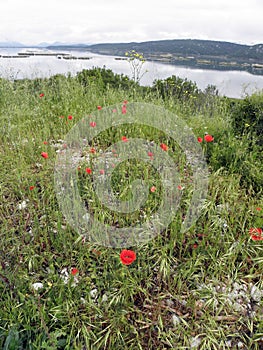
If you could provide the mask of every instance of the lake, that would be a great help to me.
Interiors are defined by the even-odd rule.
[[[79,57],[91,57],[91,59],[79,59],[73,60],[63,59],[59,59],[55,56],[32,56],[25,58],[4,58],[0,57],[0,77],[8,79],[20,79],[27,78],[32,79],[38,77],[48,77],[57,74],[66,74],[70,72],[73,75],[82,70],[94,67],[105,67],[116,73],[123,73],[131,78],[131,70],[128,62],[124,60],[116,60],[114,56],[101,55],[88,52],[63,51]],[[220,95],[224,95],[230,97],[240,98],[257,90],[263,90],[263,76],[255,75],[242,71],[220,71],[214,70],[196,69],[156,62],[147,61],[143,66],[143,71],[147,70],[141,80],[141,85],[151,86],[155,79],[164,79],[173,75],[196,82],[199,88],[203,90],[208,85],[214,85],[218,88]],[[11,49],[0,48],[0,55],[15,55],[19,52],[24,52],[29,49]]]

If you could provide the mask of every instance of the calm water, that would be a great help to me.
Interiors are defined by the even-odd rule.
[[[0,58],[0,77],[12,79],[47,77],[57,74],[63,74],[72,73],[73,75],[82,70],[94,67],[105,67],[117,73],[122,73],[131,77],[131,71],[128,61],[115,60],[114,56],[106,56],[85,52],[87,53],[71,51],[66,53],[70,53],[74,56],[90,56],[91,60],[72,60],[58,59],[54,56],[34,56],[27,58]],[[221,95],[238,98],[243,97],[246,93],[251,94],[254,90],[263,90],[263,76],[258,76],[242,71],[222,71],[195,69],[171,65],[152,62],[146,62],[143,67],[147,71],[141,80],[141,85],[151,85],[155,79],[164,79],[173,75],[195,81],[200,89],[204,89],[209,84],[216,85]],[[0,55],[9,54],[15,55],[19,52],[24,52],[24,49],[6,49],[0,48]]]

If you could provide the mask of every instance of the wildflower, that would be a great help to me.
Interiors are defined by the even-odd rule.
[[[43,144],[46,145],[49,143],[46,141],[44,141]]]
[[[123,105],[122,108],[122,114],[126,114],[127,112],[127,110],[126,105]]]
[[[200,137],[198,137],[197,140],[199,143],[202,143],[203,139]]]
[[[125,265],[129,265],[134,261],[136,260],[136,253],[134,251],[130,250],[122,250],[122,252],[120,254],[120,258],[121,262]]]
[[[69,120],[72,120],[73,118],[72,114],[71,116],[70,114],[68,117]]]
[[[93,146],[90,150],[90,153],[94,153],[92,154],[96,153],[95,147],[94,149]]]
[[[257,211],[261,211],[263,209],[259,207],[256,208]]]
[[[43,288],[43,284],[41,282],[37,282],[32,284],[32,288],[35,290],[42,289]]]
[[[117,109],[113,109],[112,111],[113,113],[117,112]]]
[[[152,186],[150,190],[152,193],[156,191],[156,187],[154,186]]]
[[[105,173],[104,169],[102,169],[98,172],[101,172],[99,173],[103,175]]]
[[[59,116],[59,118],[63,119],[65,117],[63,116]]]
[[[71,286],[74,287],[76,286],[79,281],[77,276],[76,275],[78,273],[77,269],[73,268],[75,269],[71,269],[70,274],[69,273],[67,269],[68,268],[63,268],[60,273],[60,276],[64,283],[64,284],[68,284],[71,281]],[[75,274],[75,275],[71,272],[74,270]],[[73,276],[73,282],[70,277]]]
[[[95,288],[90,291],[90,295],[92,299],[96,299],[98,296],[98,290],[99,289]]]
[[[79,271],[77,268],[72,268],[71,271],[71,275],[75,276]]]
[[[85,169],[86,173],[91,174],[92,172],[93,171],[89,168],[87,168]]]
[[[122,138],[121,138],[123,142],[127,142],[128,140],[126,136],[122,136]]]
[[[97,126],[96,125],[96,122],[90,122],[90,126],[93,127]]]
[[[46,159],[48,158],[48,153],[44,152],[43,153],[42,151],[41,156]]]
[[[177,189],[182,190],[182,186],[180,184],[179,186],[178,184]]]
[[[24,201],[23,200],[21,204],[17,204],[19,205],[17,206],[19,210],[25,209],[27,206],[27,204],[25,200]]]
[[[245,123],[245,127],[249,127],[250,125],[251,124]]]
[[[168,146],[166,144],[162,143],[160,146],[164,151],[168,151]]]
[[[103,108],[99,105],[98,107],[97,105],[97,109],[100,110]]]
[[[31,191],[36,187],[34,186],[30,186],[29,189]]]
[[[212,135],[211,135],[208,134],[204,136],[204,140],[207,142],[212,142],[214,139]]]
[[[252,240],[256,241],[263,240],[263,229],[261,228],[250,228],[249,233]]]
[[[148,152],[148,156],[151,157],[153,157],[153,153],[152,152]]]
[[[40,98],[44,97],[44,93],[40,93],[39,96]]]
[[[124,104],[126,105],[128,102],[127,100],[124,100],[123,103]]]

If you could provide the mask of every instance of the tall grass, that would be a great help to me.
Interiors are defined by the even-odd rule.
[[[263,286],[262,282],[263,252],[262,240],[253,241],[248,233],[250,228],[263,226],[262,177],[262,162],[258,141],[261,135],[236,130],[233,120],[233,113],[228,100],[216,96],[194,95],[194,99],[180,99],[174,96],[161,96],[156,89],[144,88],[131,84],[130,90],[122,86],[111,86],[100,79],[88,79],[88,83],[77,77],[56,76],[51,78],[12,82],[1,79],[0,84],[0,231],[1,235],[0,250],[0,349],[7,349],[180,349],[194,348],[195,341],[199,349],[233,349],[242,343],[245,349],[263,349]],[[159,235],[146,244],[130,248],[136,251],[137,259],[131,266],[122,265],[119,258],[120,249],[102,247],[86,240],[69,226],[59,209],[53,183],[54,166],[57,153],[63,146],[65,136],[74,125],[101,106],[121,105],[123,100],[149,102],[166,108],[185,120],[197,137],[204,137],[205,132],[214,136],[214,142],[201,144],[208,163],[210,173],[208,194],[201,215],[194,226],[184,234],[179,230],[191,195],[191,172],[183,168],[185,184],[181,203],[172,223]],[[158,203],[158,193],[153,193],[144,210],[130,217],[117,216],[99,205],[92,191],[92,185],[84,170],[89,164],[80,164],[79,183],[84,200],[94,200],[94,211],[100,220],[121,225],[130,224],[150,215]],[[130,194],[123,192],[127,184],[125,170],[129,165],[130,177],[128,181],[144,177],[160,191],[158,174],[137,161],[121,165],[113,178],[112,186],[126,201]],[[175,158],[180,149],[163,135],[150,129],[126,127],[130,137],[138,135],[156,142],[167,141]],[[108,134],[98,138],[92,146],[98,151],[107,148],[118,131],[110,130]],[[234,300],[229,294],[237,293],[237,284],[247,290]],[[33,287],[37,281],[44,286],[37,290]],[[48,152],[48,159],[41,158],[41,152]],[[79,269],[76,275],[71,274],[72,267]],[[251,293],[253,288],[257,291],[258,297]],[[263,95],[259,93],[257,99],[263,99]]]

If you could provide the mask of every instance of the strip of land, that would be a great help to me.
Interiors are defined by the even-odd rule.
[[[125,53],[134,50],[142,54],[146,60],[197,68],[223,70],[242,70],[257,75],[263,75],[263,44],[259,44],[250,46],[227,42],[204,40],[189,39],[179,40],[175,40],[166,40],[143,42],[139,43],[135,42],[127,43],[109,43],[90,45],[73,45],[49,46],[48,49],[63,50],[70,50],[87,51],[104,55],[111,55],[119,57],[125,57]]]

